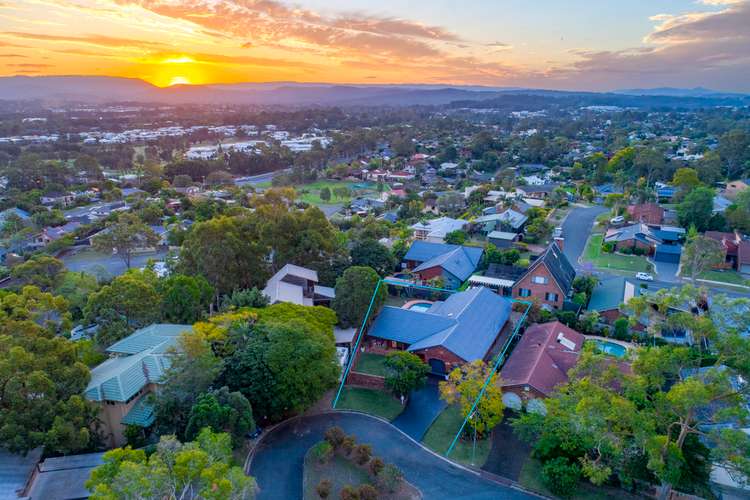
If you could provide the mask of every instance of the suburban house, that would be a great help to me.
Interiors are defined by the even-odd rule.
[[[543,184],[541,185],[520,186],[516,188],[519,193],[525,198],[540,199],[546,199],[558,186],[558,184]]]
[[[467,221],[459,219],[453,219],[449,217],[440,217],[438,218],[419,222],[411,226],[414,231],[415,239],[425,241],[436,243],[443,243],[446,235],[455,231],[462,230],[468,225]]]
[[[639,204],[629,205],[627,208],[627,212],[629,220],[642,223],[658,225],[663,223],[664,215],[664,209],[656,203],[647,203],[643,204]]]
[[[476,287],[466,291],[454,293],[444,301],[432,302],[407,303],[404,307],[385,306],[378,315],[368,332],[365,342],[365,350],[382,353],[395,349],[413,352],[430,365],[433,373],[441,375],[447,374],[454,368],[468,362],[485,359],[509,320],[511,312],[511,302],[484,287]]]
[[[622,277],[611,277],[599,281],[592,293],[587,309],[591,311],[599,312],[601,321],[611,325],[619,318],[624,316],[621,310],[621,305],[625,304],[632,298],[640,295],[641,288],[639,284]]]
[[[603,242],[613,244],[615,252],[626,248],[631,250],[640,249],[645,255],[654,255],[655,260],[678,263],[681,252],[679,244],[685,237],[685,229],[677,227],[654,225],[640,222],[635,224],[609,229],[605,234]]]
[[[181,334],[192,329],[191,325],[167,324],[152,324],[111,345],[106,351],[111,357],[91,370],[91,379],[84,393],[86,399],[99,403],[101,408],[99,418],[105,442],[112,447],[123,446],[126,440],[124,434],[125,426],[132,425],[147,428],[153,424],[155,417],[153,409],[148,400],[148,395],[156,391],[159,383],[170,365],[170,351],[178,346],[178,339]]]
[[[287,302],[305,306],[322,305],[329,305],[335,296],[335,292],[333,288],[318,285],[318,276],[316,271],[292,264],[287,264],[269,279],[263,292],[272,304],[280,302]]]
[[[500,375],[505,406],[519,411],[525,406],[529,412],[544,411],[544,404],[541,400],[549,396],[555,387],[568,381],[568,372],[578,361],[585,340],[585,336],[557,321],[532,325],[525,332],[503,366]]]
[[[722,193],[723,195],[733,201],[739,193],[744,190],[750,188],[750,180],[736,180],[734,181],[728,182],[726,187]]]
[[[515,283],[512,288],[512,294],[514,298],[528,299],[536,298],[541,306],[554,309],[561,309],[566,301],[570,296],[572,291],[572,284],[576,274],[574,269],[563,252],[556,240],[537,259],[532,262],[526,271]]]
[[[750,241],[743,239],[739,233],[724,232],[716,231],[706,231],[704,234],[705,237],[718,241],[724,249],[725,256],[724,260],[726,262],[724,267],[734,269],[743,274],[750,274]]]
[[[527,216],[510,208],[500,213],[489,214],[476,218],[473,222],[481,233],[486,234],[497,230],[518,233],[522,232],[525,225],[528,220]]]
[[[436,278],[442,278],[445,289],[456,289],[471,276],[478,266],[484,252],[483,248],[439,243],[432,243],[425,241],[415,241],[405,255],[402,267],[410,270],[423,282],[428,282]]]
[[[513,232],[496,231],[492,231],[487,234],[487,241],[491,244],[498,248],[512,248],[516,242],[520,241],[523,235]]]

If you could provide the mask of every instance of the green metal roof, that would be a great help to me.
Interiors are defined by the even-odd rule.
[[[152,405],[148,403],[148,395],[142,395],[128,413],[122,420],[121,423],[127,425],[134,425],[142,427],[148,427],[154,423],[155,419],[154,409]]]
[[[125,354],[135,354],[143,351],[147,349],[158,347],[163,352],[169,347],[174,346],[179,335],[184,332],[192,329],[191,325],[167,324],[154,324],[138,330],[129,336],[119,341],[107,348],[107,352]]]

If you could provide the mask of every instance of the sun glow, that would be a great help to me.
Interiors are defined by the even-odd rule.
[[[174,76],[170,81],[167,86],[184,85],[190,85],[190,81],[187,77],[183,76]]]

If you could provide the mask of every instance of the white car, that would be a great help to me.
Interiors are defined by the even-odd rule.
[[[610,218],[610,223],[614,224],[618,224],[624,222],[625,220],[624,216],[617,216],[611,219]]]
[[[639,272],[635,275],[638,280],[649,281],[653,281],[654,277],[650,274],[643,272]]]

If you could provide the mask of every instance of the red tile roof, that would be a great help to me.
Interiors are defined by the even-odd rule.
[[[726,250],[728,256],[738,256],[738,248],[739,240],[736,233],[715,231],[706,231],[704,234],[705,237],[713,239],[721,243]]]
[[[568,381],[567,371],[577,363],[585,339],[583,335],[559,322],[554,322],[532,325],[526,331],[501,370],[501,377],[503,386],[529,385],[544,395],[549,395],[556,386]]]
[[[664,216],[664,209],[656,203],[647,203],[641,204],[631,205],[627,207],[627,212],[633,220],[650,224],[661,224]]]

